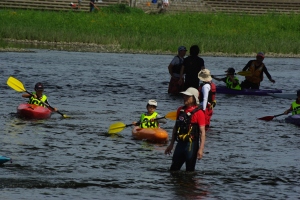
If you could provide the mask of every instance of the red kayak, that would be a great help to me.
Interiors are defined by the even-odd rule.
[[[20,117],[30,119],[45,119],[50,118],[52,111],[47,108],[33,104],[23,103],[19,105],[17,109],[17,112]]]

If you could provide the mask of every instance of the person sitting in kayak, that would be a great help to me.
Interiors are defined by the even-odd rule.
[[[157,102],[156,101],[151,99],[152,100],[149,100],[146,107],[147,109],[147,113],[143,113],[141,116],[139,121],[137,122],[133,122],[132,124],[136,126],[140,126],[142,128],[157,128],[159,127],[159,123],[163,123],[163,124],[167,123],[167,120],[161,117],[156,111],[157,106]],[[155,118],[161,118],[159,119],[155,120],[157,119]]]
[[[219,81],[224,81],[222,82],[226,83],[226,87],[232,89],[237,90],[241,90],[241,87],[239,83],[239,79],[235,76],[235,69],[233,68],[228,68],[228,70],[224,72],[228,73],[226,75],[226,77],[222,78],[218,78],[212,75],[211,77],[216,80]]]
[[[296,100],[292,102],[291,107],[284,112],[284,114],[289,114],[287,113],[292,112],[292,115],[300,115],[300,90],[297,91],[297,96]]]
[[[43,84],[39,82],[37,82],[34,88],[35,92],[32,92],[32,95],[27,93],[23,94],[22,93],[22,97],[26,98],[30,98],[29,99],[28,103],[46,107],[50,108],[49,107],[50,105],[45,94],[43,94],[44,88]],[[57,111],[57,108],[53,108],[54,111]]]
[[[263,64],[264,57],[265,57],[263,52],[259,52],[256,57],[256,60],[250,60],[247,64],[243,69],[242,71],[249,71],[253,74],[250,76],[246,76],[244,81],[241,84],[242,89],[259,89],[260,85],[260,82],[264,81],[263,80],[263,73],[265,73],[269,80],[273,83],[275,83],[275,80],[273,80],[266,67],[264,63]]]

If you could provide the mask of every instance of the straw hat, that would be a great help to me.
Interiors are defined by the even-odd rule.
[[[198,73],[198,77],[201,81],[206,82],[210,82],[212,79],[210,72],[208,69],[203,69]]]

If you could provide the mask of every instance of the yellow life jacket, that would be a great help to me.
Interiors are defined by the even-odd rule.
[[[292,102],[292,107],[293,111],[292,109],[292,115],[300,114],[300,104],[296,103],[296,101]]]
[[[151,121],[149,120],[154,119],[157,117],[158,113],[157,112],[153,112],[155,113],[151,113],[153,114],[149,116],[145,114],[142,114],[141,116],[140,123],[141,121],[140,127],[143,128],[156,128],[158,127],[158,123],[157,120]]]
[[[37,99],[32,96],[30,98],[28,103],[31,104],[35,104],[37,105],[46,107],[44,103],[42,102],[45,102],[47,100],[47,96],[43,94],[41,99]],[[32,92],[33,95],[36,95],[36,92]]]
[[[263,70],[265,66],[263,62],[256,70],[255,67],[256,61],[253,61],[248,69],[252,74],[251,76],[246,76],[246,80],[247,80],[253,83],[260,84],[261,81],[263,81]]]
[[[239,83],[239,79],[236,77],[234,77],[234,81],[235,79],[238,83],[234,88],[233,83],[229,77],[227,77],[226,82],[226,87],[232,89],[237,90],[241,90],[241,87]]]

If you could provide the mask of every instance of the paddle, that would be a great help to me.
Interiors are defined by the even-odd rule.
[[[236,73],[237,75],[246,76],[250,76],[253,74],[249,71],[241,71]],[[216,76],[226,76],[226,74],[221,74],[223,75],[213,75]]]
[[[120,132],[127,127],[132,126],[134,125],[132,124],[127,124],[127,125],[122,122],[117,122],[111,125],[110,126],[107,133],[112,134]],[[177,112],[175,111],[173,111],[168,113],[163,117],[154,119],[157,120],[165,118],[173,120],[176,120],[177,114]]]
[[[258,119],[260,120],[269,121],[273,120],[273,118],[283,115],[286,115],[283,113],[281,114],[280,114],[272,116],[267,116],[259,118]]]
[[[285,113],[281,113],[283,114],[280,114],[272,116],[267,116],[259,118],[257,119],[262,120],[269,121],[273,120],[273,118],[283,115],[285,115]],[[296,111],[300,109],[300,108],[298,109],[294,110]]]
[[[23,82],[21,82],[17,79],[11,76],[10,76],[7,81],[7,85],[11,87],[13,89],[18,92],[25,92],[31,95],[32,97],[33,95],[33,94],[27,91],[22,83]],[[58,113],[64,117],[65,118],[67,118],[70,117],[64,114],[59,111],[55,111]],[[54,108],[48,104],[46,103],[41,101],[45,106],[49,107],[54,110]]]

